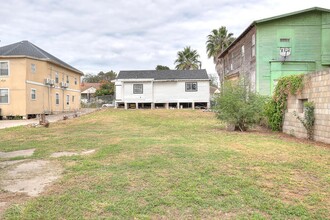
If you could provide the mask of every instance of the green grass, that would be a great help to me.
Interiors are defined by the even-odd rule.
[[[329,169],[330,153],[329,148],[306,143],[283,137],[276,133],[236,132],[226,132],[220,122],[216,120],[213,114],[199,111],[180,110],[142,110],[136,111],[106,110],[75,119],[52,124],[47,128],[31,128],[23,127],[0,130],[0,151],[8,151],[33,148],[37,149],[32,158],[58,161],[65,169],[63,176],[41,196],[20,204],[11,206],[5,213],[4,218],[11,219],[155,219],[161,218],[173,219],[327,219],[330,214],[330,173]],[[61,151],[81,151],[96,148],[96,153],[92,155],[56,158],[48,158],[51,153]]]

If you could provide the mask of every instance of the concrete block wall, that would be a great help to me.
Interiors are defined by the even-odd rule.
[[[314,136],[314,140],[326,143],[330,143],[330,69],[327,70],[319,71],[314,73],[306,74],[304,81],[304,87],[301,93],[296,95],[290,95],[288,98],[288,106],[284,121],[283,128],[283,132],[301,138],[307,138],[307,133],[301,122],[293,114],[295,111],[302,119],[304,115],[303,111],[303,101],[314,102],[315,108],[315,117]]]

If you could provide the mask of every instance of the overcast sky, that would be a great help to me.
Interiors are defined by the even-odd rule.
[[[317,6],[330,9],[330,0],[304,0],[300,1],[286,0],[161,0],[139,0],[131,1],[109,0],[81,0],[77,1],[63,0],[2,0],[0,8],[1,19],[0,26],[0,46],[26,40],[31,42],[87,74],[113,70],[117,72],[121,70],[154,69],[158,64],[169,66],[172,70],[177,52],[186,46],[190,46],[200,54],[203,68],[207,69],[207,73],[215,73],[214,65],[211,59],[207,59],[205,45],[206,37],[212,30],[221,26],[225,26],[237,37],[253,21],[259,19]]]

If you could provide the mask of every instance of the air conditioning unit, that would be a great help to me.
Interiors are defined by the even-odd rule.
[[[69,86],[68,83],[64,82],[61,82],[61,87],[63,88],[67,88]]]
[[[55,81],[53,79],[47,78],[45,80],[45,84],[48,85],[54,85]]]

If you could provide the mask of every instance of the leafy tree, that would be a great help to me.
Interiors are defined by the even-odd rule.
[[[83,82],[90,83],[99,83],[103,81],[105,81],[109,82],[114,79],[115,79],[117,75],[118,74],[113,71],[112,70],[104,73],[103,70],[96,75],[92,74],[86,74],[83,79]]]
[[[227,27],[223,26],[218,29],[213,29],[209,35],[207,37],[206,47],[208,58],[214,57],[213,58],[214,62],[216,62],[216,60],[219,54],[225,50],[235,39],[233,36],[233,33],[228,33]]]
[[[113,95],[115,90],[115,88],[114,83],[112,83],[108,81],[105,80],[100,83],[102,83],[99,89],[97,91],[96,89],[95,96],[109,95]]]
[[[170,70],[170,68],[166,66],[158,65],[156,66],[156,70]]]
[[[210,85],[218,88],[219,87],[218,82],[218,77],[215,75],[210,74],[208,75],[210,80],[211,80],[210,83]]]
[[[200,56],[199,55],[197,52],[197,50],[192,50],[190,46],[188,46],[184,48],[183,51],[179,51],[177,54],[177,58],[174,63],[176,66],[175,68],[179,70],[187,70],[200,69],[201,67],[201,62],[199,59]]]
[[[236,82],[232,82],[228,81],[222,86],[222,90],[220,94],[216,97],[216,103],[214,108],[218,119],[219,119],[234,127],[235,130],[246,131],[250,126],[258,123],[262,120],[264,105],[266,102],[266,98],[259,95],[249,90],[244,82],[245,81]]]

